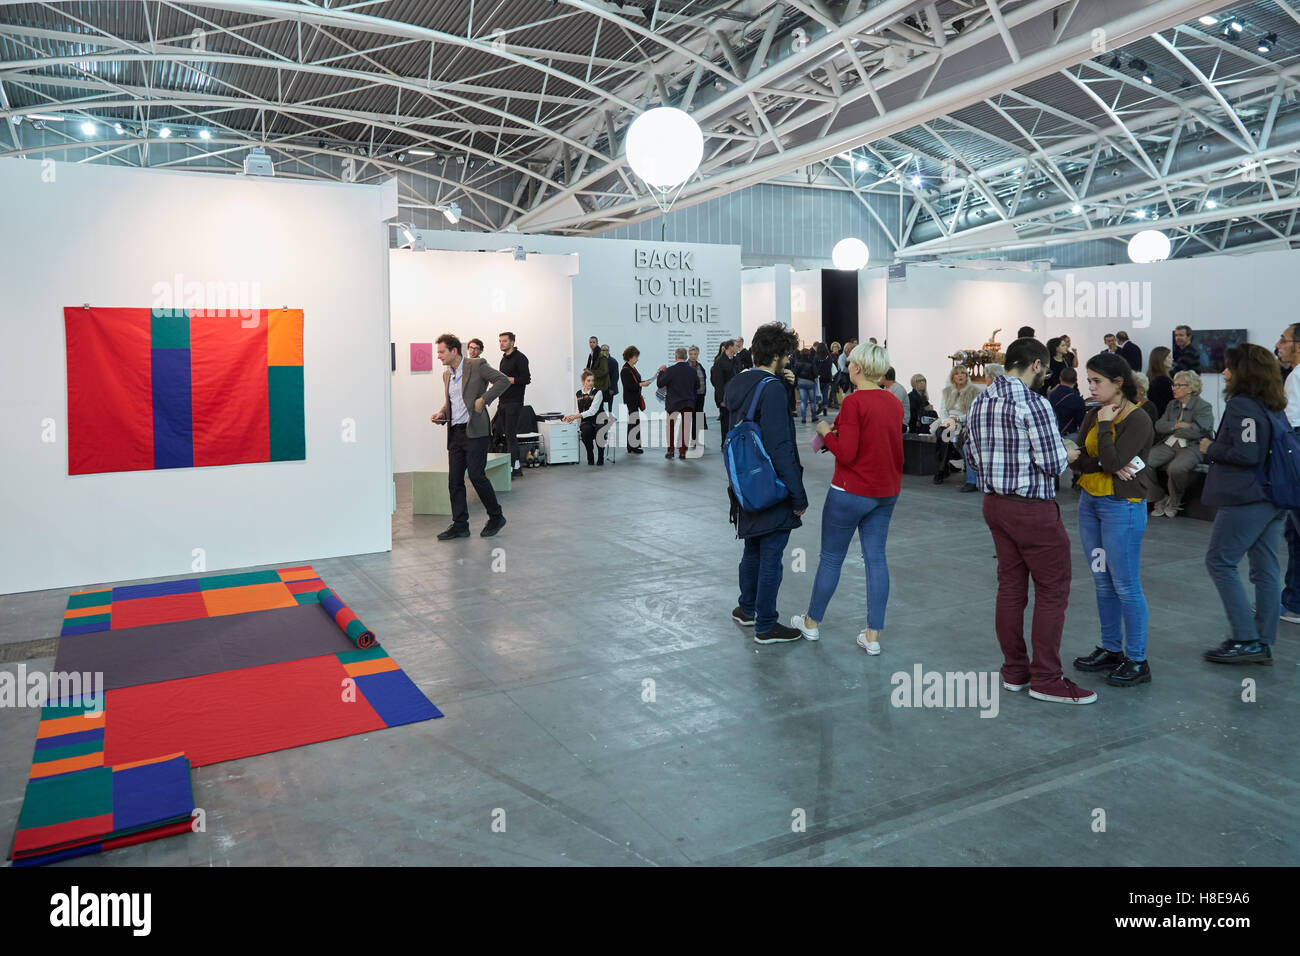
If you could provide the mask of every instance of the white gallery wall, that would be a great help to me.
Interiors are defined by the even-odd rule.
[[[959,349],[980,348],[996,327],[1001,329],[996,339],[1006,348],[1021,325],[1035,325],[1034,316],[1041,316],[1043,274],[1014,271],[980,271],[911,264],[905,279],[887,282],[887,326],[884,337],[898,381],[910,390],[910,377],[917,372],[926,375],[930,395],[937,403],[952,363],[946,356]]]
[[[791,291],[792,269],[787,264],[743,270],[741,280],[741,332],[747,347],[752,342],[754,334],[759,326],[775,321],[788,325],[792,324],[792,296]]]
[[[519,262],[507,253],[394,249],[390,254],[392,333],[397,349],[397,370],[392,375],[393,407],[393,471],[447,467],[446,428],[430,423],[430,415],[442,407],[445,396],[442,380],[443,367],[434,355],[432,372],[410,371],[410,343],[430,343],[446,331],[457,335],[464,343],[475,336],[485,342],[483,357],[494,367],[500,367],[499,333],[508,330],[516,334],[516,346],[529,360],[531,380],[524,399],[537,413],[570,409],[576,388],[568,367],[572,360],[572,277],[578,266],[577,255],[531,255]]]
[[[860,269],[858,283],[858,328],[860,341],[866,341],[874,337],[878,343],[884,343],[887,338],[887,268]]]
[[[794,271],[790,276],[790,324],[798,336],[801,347],[810,347],[822,338],[822,269]]]
[[[710,365],[720,342],[741,334],[741,280],[740,247],[735,245],[659,242],[504,233],[486,234],[444,230],[420,231],[420,235],[430,249],[487,251],[511,261],[510,256],[499,252],[521,244],[527,254],[577,255],[578,264],[572,283],[571,361],[580,369],[587,359],[589,335],[611,346],[611,354],[621,365],[623,348],[633,344],[641,351],[640,368],[652,370],[670,360],[675,346],[699,345],[703,364]],[[572,363],[567,368],[569,396],[579,387]]]
[[[7,457],[0,482],[0,593],[89,585],[169,575],[214,570],[387,550],[391,548],[390,395],[386,217],[395,198],[386,188],[1,159],[0,180],[5,212],[0,221],[0,382],[0,443]],[[244,282],[260,308],[303,308],[306,460],[68,477],[65,306],[152,307],[160,286],[177,280],[204,288],[204,307],[224,307],[206,296],[210,287]]]

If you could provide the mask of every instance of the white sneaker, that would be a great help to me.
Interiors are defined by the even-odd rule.
[[[867,642],[866,638],[866,634],[864,630],[858,634],[856,643],[860,647],[868,654],[873,656],[881,654],[881,647],[878,641]]]
[[[1300,612],[1294,612],[1284,609],[1281,614],[1280,619],[1282,621],[1295,624],[1300,624]]]
[[[805,626],[805,616],[802,614],[796,614],[791,619],[790,626],[799,630],[805,639],[812,641],[819,641],[819,628],[809,628]]]

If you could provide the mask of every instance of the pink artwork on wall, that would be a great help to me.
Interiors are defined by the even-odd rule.
[[[433,343],[411,343],[410,348],[410,368],[411,372],[432,371],[433,365]]]

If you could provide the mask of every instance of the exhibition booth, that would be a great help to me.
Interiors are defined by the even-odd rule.
[[[391,188],[0,160],[0,183],[24,235],[0,265],[5,393],[0,433],[12,456],[4,481],[3,521],[10,539],[24,543],[0,556],[0,592],[6,593],[390,550],[394,473],[446,468],[445,433],[428,420],[444,401],[433,341],[444,332],[483,340],[488,362],[500,363],[499,332],[512,331],[532,367],[526,402],[539,414],[570,412],[594,335],[620,364],[626,345],[641,349],[641,374],[648,377],[680,347],[699,346],[701,363],[710,367],[720,343],[771,321],[788,322],[809,345],[829,326],[825,290],[856,282],[856,315],[839,301],[835,320],[887,344],[901,383],[920,371],[938,395],[958,349],[978,348],[993,336],[1006,346],[1021,325],[1033,326],[1041,339],[1068,332],[1082,359],[1101,349],[1103,333],[1126,329],[1147,357],[1181,323],[1198,330],[1243,330],[1247,340],[1270,346],[1287,320],[1297,253],[1287,251],[1079,270],[975,269],[930,263],[846,273],[776,267],[742,271],[740,247],[445,230],[420,232],[415,249],[390,247],[397,200]],[[249,334],[270,336],[252,378],[205,376],[203,329],[224,312],[248,316]],[[102,337],[117,313],[136,315],[134,333],[120,342]],[[271,439],[250,452],[239,445],[256,416]],[[1222,412],[1221,376],[1210,373],[1203,393]],[[193,413],[194,429],[175,434],[170,416]],[[115,375],[140,391],[135,400],[116,393]]]

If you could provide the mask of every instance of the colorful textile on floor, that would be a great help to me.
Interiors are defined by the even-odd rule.
[[[182,753],[111,766],[98,765],[54,773],[31,774],[13,845],[12,858],[16,866],[38,865],[189,831],[194,804],[190,780],[190,763]],[[44,752],[78,747],[60,743],[79,734],[75,731],[64,732],[67,720],[84,721],[82,713],[67,715],[61,707],[46,708],[40,727],[37,748],[37,768],[45,745]],[[97,755],[102,765],[103,739],[100,727]]]
[[[353,644],[360,649],[367,649],[376,646],[375,635],[357,617],[355,613],[349,608],[328,588],[322,588],[317,595],[320,606],[326,611]]]
[[[70,595],[60,636],[76,635],[207,617],[253,612],[316,603],[323,582],[310,566],[274,570],[217,575],[201,578],[74,592]]]
[[[305,432],[302,310],[224,310],[68,307],[64,310],[67,358],[69,475],[305,459]]]

